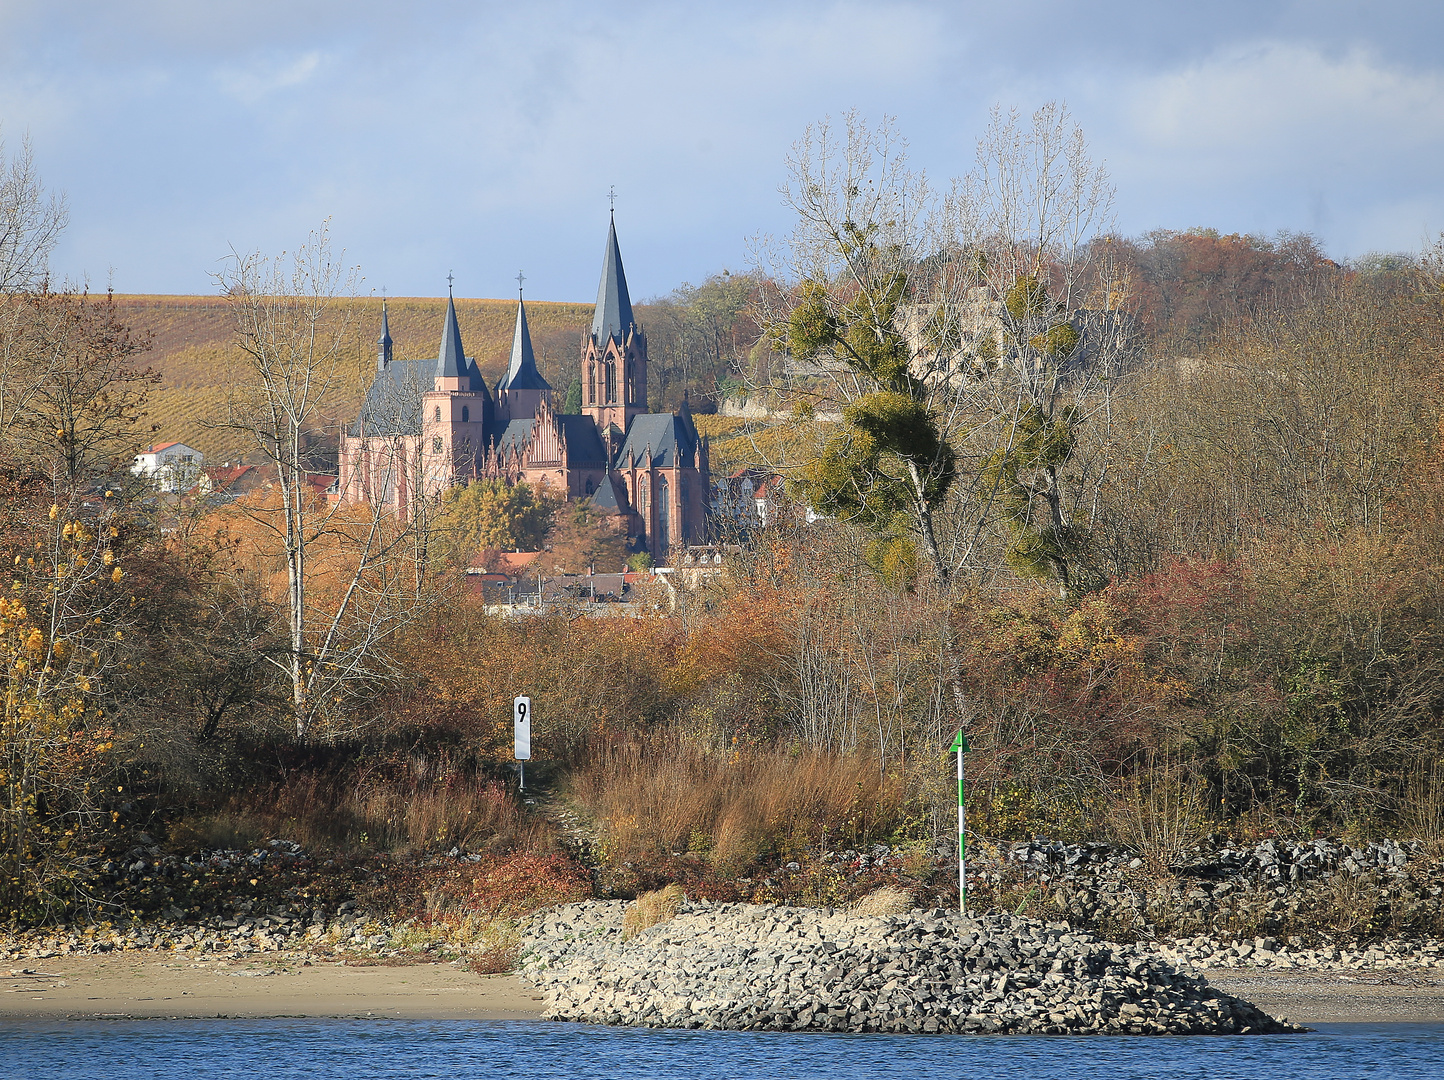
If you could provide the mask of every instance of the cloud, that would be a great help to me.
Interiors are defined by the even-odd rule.
[[[244,66],[226,66],[215,71],[213,78],[223,92],[238,101],[253,106],[278,91],[299,87],[311,80],[322,67],[324,58],[320,50],[310,50],[298,56],[289,56],[256,58]]]
[[[1436,71],[1415,72],[1385,63],[1372,51],[1354,50],[1338,58],[1298,44],[1273,43],[1231,52],[1139,84],[1133,94],[1133,127],[1145,152],[1184,156],[1194,163],[1209,161],[1229,169],[1290,166],[1313,160],[1347,160],[1350,164],[1388,168],[1400,153],[1438,146],[1444,129],[1444,78]]]

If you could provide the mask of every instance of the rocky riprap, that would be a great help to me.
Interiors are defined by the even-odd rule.
[[[674,918],[622,940],[623,901],[566,905],[535,917],[526,933],[520,972],[546,994],[545,1018],[635,1026],[717,1029],[1064,1034],[1218,1034],[1279,1033],[1299,1030],[1133,946],[1112,945],[1059,924],[1008,916],[965,917],[939,909],[867,918],[836,911],[768,905],[684,903]]]
[[[1020,895],[1027,900],[1029,914],[1046,914],[1105,936],[1154,940],[1204,937],[1227,941],[1279,938],[1295,949],[1307,944],[1332,951],[1357,941],[1384,938],[1433,938],[1444,928],[1444,867],[1423,845],[1385,840],[1356,846],[1328,839],[1290,841],[1269,839],[1250,844],[1217,841],[1177,855],[1164,873],[1157,872],[1136,852],[1106,844],[1017,843],[975,860],[971,876],[981,890],[994,889],[1014,908]]]

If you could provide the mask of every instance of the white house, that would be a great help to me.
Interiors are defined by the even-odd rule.
[[[172,442],[153,446],[136,455],[132,469],[133,473],[149,480],[159,491],[173,493],[187,490],[195,484],[201,475],[203,456],[201,452],[179,442]]]

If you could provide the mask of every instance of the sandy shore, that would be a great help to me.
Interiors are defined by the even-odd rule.
[[[537,1019],[542,998],[511,975],[479,976],[448,964],[361,967],[318,961],[307,967],[301,959],[199,962],[171,953],[128,953],[42,959],[0,974],[0,1020],[204,1017],[378,1017],[428,1019]],[[1408,971],[1377,971],[1353,977],[1330,972],[1276,972],[1215,969],[1204,972],[1214,986],[1297,1023],[1380,1022],[1444,1022],[1444,980]]]
[[[1444,979],[1419,973],[1418,969],[1378,969],[1349,976],[1330,971],[1252,971],[1228,968],[1204,970],[1204,974],[1216,988],[1249,1001],[1273,1016],[1302,1024],[1364,1022],[1444,1022]]]
[[[178,954],[131,954],[67,957],[30,961],[26,968],[12,967],[0,977],[0,1020],[25,1018],[54,1019],[228,1017],[376,1017],[430,1019],[536,1019],[540,1013],[541,998],[510,975],[480,976],[448,964],[356,967],[318,960],[309,967],[299,960],[197,962]]]

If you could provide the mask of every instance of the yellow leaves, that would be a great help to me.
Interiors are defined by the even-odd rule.
[[[115,526],[111,526],[109,530],[109,535],[113,538],[119,537],[119,529]]]
[[[59,514],[59,508],[58,504],[52,504],[49,511],[49,519],[53,521],[56,520]]]
[[[26,650],[34,655],[40,655],[44,650],[44,637],[39,628],[33,628],[26,637],[24,644]]]
[[[106,549],[102,556],[102,563],[107,566],[113,565],[115,558],[113,551]]]
[[[54,657],[63,659],[69,653],[69,647],[66,641],[62,639],[56,639],[51,646]]]
[[[112,582],[118,584],[122,579],[124,575],[120,567],[117,566],[112,570],[111,577]]]
[[[29,670],[29,662],[23,658],[18,658],[15,663],[14,668],[17,675],[24,676]]]

